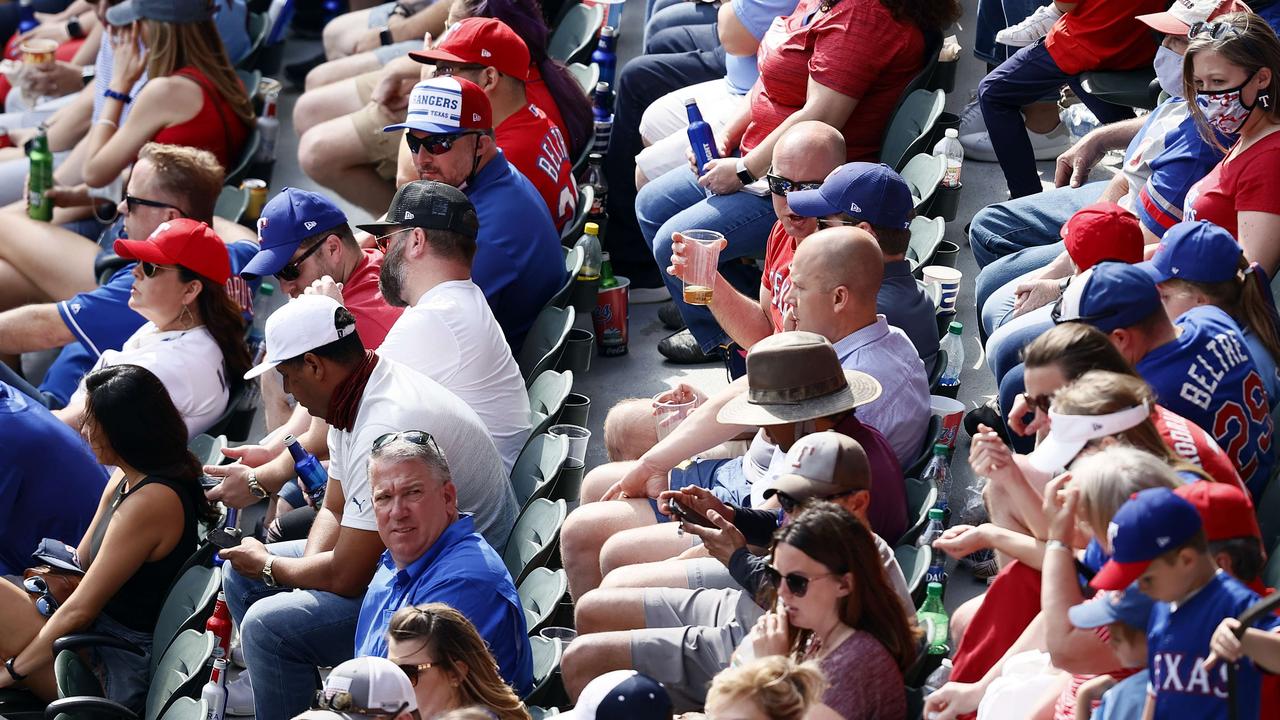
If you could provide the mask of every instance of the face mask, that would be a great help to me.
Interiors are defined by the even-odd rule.
[[[1153,63],[1157,80],[1162,90],[1172,97],[1183,97],[1183,74],[1182,70],[1183,56],[1162,45],[1157,48]]]
[[[1196,101],[1201,108],[1210,126],[1225,134],[1232,135],[1238,133],[1257,103],[1247,106],[1242,102],[1242,88],[1253,80],[1252,76],[1239,86],[1228,90],[1205,92],[1197,92]]]

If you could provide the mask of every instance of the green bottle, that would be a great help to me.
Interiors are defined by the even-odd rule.
[[[31,219],[48,222],[52,220],[53,212],[53,204],[46,194],[53,185],[53,157],[49,150],[46,131],[42,126],[32,142],[29,156],[28,191],[28,214]]]
[[[947,655],[949,651],[949,618],[942,600],[943,587],[941,583],[931,582],[927,584],[926,599],[917,613],[917,619],[921,629],[925,631],[926,637],[927,652],[931,655]]]
[[[599,288],[601,290],[615,287],[619,284],[614,275],[611,263],[610,255],[607,251],[602,253],[601,270],[601,278]]]

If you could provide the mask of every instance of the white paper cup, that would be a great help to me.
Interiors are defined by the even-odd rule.
[[[941,286],[942,294],[938,314],[955,312],[960,285],[963,275],[961,271],[951,267],[939,265],[929,265],[922,269],[923,279],[926,284],[936,284]]]

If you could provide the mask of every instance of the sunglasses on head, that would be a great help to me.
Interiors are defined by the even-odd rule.
[[[282,281],[293,281],[299,278],[301,273],[299,265],[315,253],[325,244],[325,240],[323,239],[312,246],[295,260],[291,261],[274,274],[276,278]]]
[[[408,709],[409,702],[404,702],[394,711],[388,711],[384,709],[372,709],[359,707],[351,693],[346,691],[342,691],[330,693],[324,690],[320,690],[316,692],[313,709],[326,710],[353,715],[361,715],[390,718],[397,717]]]
[[[138,206],[142,206],[163,209],[172,209],[178,211],[181,215],[186,216],[186,213],[180,208],[171,204],[153,200],[137,197],[132,195],[126,194],[124,198],[128,212],[132,213],[136,212]]]
[[[1187,36],[1190,38],[1196,38],[1202,36],[1206,36],[1214,40],[1219,40],[1229,35],[1235,37],[1240,37],[1241,31],[1236,27],[1228,23],[1213,21],[1200,21],[1190,25]]]
[[[412,155],[417,155],[424,146],[428,153],[432,155],[441,155],[450,151],[454,145],[461,138],[468,135],[478,135],[483,133],[476,131],[461,132],[456,134],[430,135],[424,138],[419,138],[413,135],[411,131],[405,131],[405,141]]]
[[[784,196],[793,191],[813,190],[818,188],[822,185],[822,181],[796,181],[774,173],[771,171],[766,174],[766,178],[770,192],[775,195]]]
[[[403,431],[386,433],[378,437],[374,442],[372,450],[376,452],[387,445],[397,440],[403,440],[412,444],[431,448],[440,453],[438,445],[431,434],[425,431],[417,430]]]
[[[799,501],[786,493],[777,491],[776,495],[778,502],[784,513],[791,515],[803,504],[803,501]],[[843,492],[817,498],[816,499],[822,501],[833,501],[847,496],[857,492],[855,489]]]
[[[836,573],[826,573],[809,577],[794,573],[789,573],[784,576],[772,564],[767,564],[765,568],[766,580],[776,588],[780,589],[784,581],[791,594],[798,598],[803,597],[807,592],[810,581],[834,575]]]

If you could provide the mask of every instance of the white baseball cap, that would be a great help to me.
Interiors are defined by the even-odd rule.
[[[408,677],[396,664],[385,658],[368,656],[346,661],[333,668],[317,698],[318,709],[331,711],[348,720],[363,720],[367,718],[389,718],[417,710],[418,706],[414,689]]]
[[[356,331],[353,319],[343,323],[336,314],[344,307],[331,297],[317,294],[304,294],[295,298],[274,312],[267,320],[265,330],[266,351],[264,361],[244,374],[246,380],[255,378],[285,361],[350,335]]]
[[[1033,467],[1043,472],[1050,473],[1064,469],[1079,453],[1090,440],[1106,437],[1135,427],[1150,417],[1151,409],[1145,402],[1140,405],[1104,415],[1070,415],[1058,413],[1051,408],[1048,413],[1050,424],[1050,432],[1035,450],[1027,457]]]

